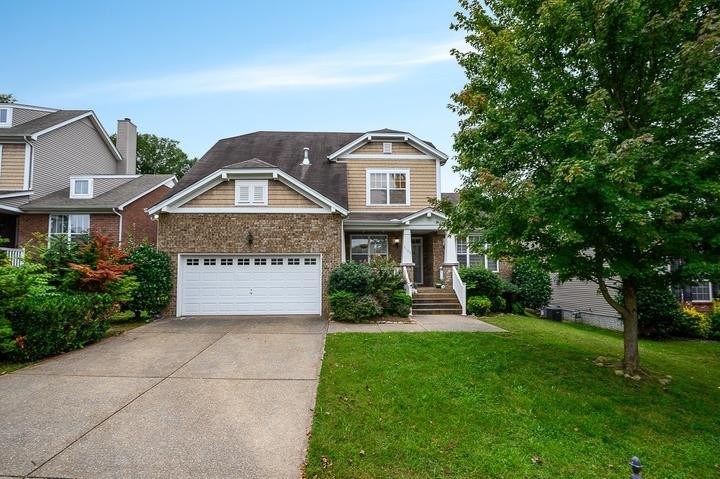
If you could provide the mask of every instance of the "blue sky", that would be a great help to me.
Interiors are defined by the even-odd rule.
[[[94,109],[109,132],[114,132],[116,119],[131,117],[141,131],[177,139],[188,154],[199,157],[219,139],[258,130],[365,131],[386,127],[407,130],[433,143],[452,156],[452,135],[457,129],[457,116],[447,109],[450,94],[462,88],[464,77],[460,68],[449,54],[450,47],[462,45],[462,36],[448,28],[457,5],[452,0],[346,1],[125,1],[121,2],[67,1],[24,1],[3,5],[4,17],[33,20],[6,23],[5,66],[0,91],[14,93],[19,102],[63,108]],[[443,190],[448,192],[460,184],[449,163],[443,170]]]

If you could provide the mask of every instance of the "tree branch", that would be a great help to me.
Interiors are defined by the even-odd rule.
[[[629,311],[621,304],[612,297],[609,292],[608,286],[605,282],[602,277],[598,275],[597,278],[597,282],[601,293],[606,302],[617,311],[622,315],[628,315]]]

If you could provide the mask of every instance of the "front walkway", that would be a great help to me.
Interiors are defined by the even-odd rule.
[[[362,332],[367,333],[398,332],[506,332],[503,329],[477,319],[472,316],[448,315],[417,315],[412,317],[411,322],[407,323],[365,323],[359,324],[330,322],[328,333]]]

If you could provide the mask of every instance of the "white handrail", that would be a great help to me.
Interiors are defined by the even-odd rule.
[[[452,283],[453,289],[461,305],[462,313],[463,316],[466,315],[466,285],[462,281],[459,274],[457,267],[453,266],[452,269]]]
[[[402,271],[404,283],[405,293],[411,296],[412,296],[413,292],[413,287],[409,277],[409,274],[406,266],[402,266]]]
[[[24,250],[21,248],[10,248],[0,247],[0,252],[3,252],[9,260],[11,265],[17,267],[21,266],[24,256]]]

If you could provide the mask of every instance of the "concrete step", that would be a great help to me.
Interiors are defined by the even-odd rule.
[[[458,315],[462,313],[460,306],[456,308],[438,309],[419,309],[413,308],[413,314],[418,315],[434,315],[449,314]]]
[[[435,298],[446,297],[457,298],[457,296],[453,293],[417,293],[413,295],[413,297],[428,298]]]
[[[413,297],[413,303],[436,303],[434,302],[443,303],[448,303],[446,302],[454,303],[458,303],[457,298],[453,297]]]

